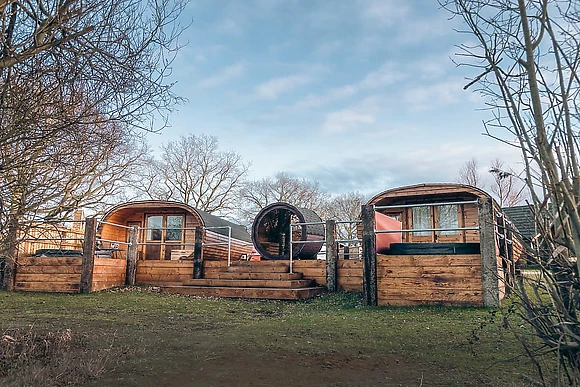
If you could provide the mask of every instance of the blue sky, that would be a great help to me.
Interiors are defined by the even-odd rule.
[[[460,25],[438,6],[436,0],[192,0],[184,16],[194,20],[182,38],[188,42],[174,63],[175,92],[188,99],[170,118],[171,128],[149,138],[153,144],[175,139],[182,134],[209,134],[218,137],[222,149],[236,151],[252,164],[250,178],[257,179],[285,171],[300,177],[319,181],[322,187],[332,193],[356,191],[371,195],[393,187],[410,184],[455,181],[462,163],[475,156],[484,169],[493,158],[500,158],[517,170],[521,168],[517,150],[482,135],[482,121],[491,117],[489,112],[482,110],[485,101],[476,94],[463,90],[467,76],[476,74],[466,68],[457,68],[450,59],[457,51],[455,45],[471,39],[454,31]]]

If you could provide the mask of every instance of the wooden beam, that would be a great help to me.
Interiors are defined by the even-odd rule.
[[[83,244],[83,255],[81,268],[80,291],[83,294],[90,293],[92,289],[92,284],[94,264],[94,260],[96,241],[96,236],[97,222],[95,217],[86,218],[84,239]]]
[[[336,233],[336,220],[327,220],[326,223],[326,286],[328,291],[335,292],[337,289],[337,256]]]
[[[480,230],[480,246],[482,270],[483,292],[483,302],[484,306],[492,307],[496,307],[500,305],[499,296],[498,272],[495,246],[494,221],[492,200],[488,198],[480,198],[478,201],[478,218]]]
[[[138,227],[133,226],[130,230],[129,235],[129,245],[127,251],[126,281],[126,285],[135,285],[136,277],[137,266],[138,248],[138,238],[139,232]]]
[[[203,258],[202,254],[203,240],[203,227],[197,226],[195,229],[195,234],[194,257],[194,264],[193,279],[203,279]]]
[[[378,298],[377,283],[377,259],[376,250],[375,227],[375,211],[373,205],[363,205],[361,210],[362,214],[362,224],[363,228],[362,239],[363,269],[363,300],[365,305],[370,306],[378,306],[377,296]]]

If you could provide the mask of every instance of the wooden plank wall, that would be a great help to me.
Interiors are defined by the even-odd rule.
[[[60,292],[75,293],[79,292],[82,258],[60,257],[20,257],[18,263],[16,273],[15,290],[50,292]]]
[[[347,291],[362,292],[363,290],[363,260],[361,259],[343,260],[341,259],[337,261],[337,277],[338,289]]]
[[[186,281],[193,278],[193,260],[162,260],[140,260],[137,261],[136,284],[158,285],[156,286],[165,285],[181,285]]]
[[[303,274],[304,279],[311,279],[315,280],[318,285],[326,285],[326,260],[293,260],[293,271],[298,272]]]
[[[126,266],[127,262],[126,259],[96,258],[94,261],[93,279],[92,286],[92,291],[96,291],[118,286],[124,285],[126,276]]]
[[[476,306],[483,305],[481,257],[477,255],[383,255],[378,254],[377,259],[378,305],[416,305],[433,304],[465,306],[469,305]]]
[[[253,247],[252,243],[232,238],[231,241],[231,261],[240,260],[241,256],[251,254]],[[214,245],[212,246],[203,246],[203,260],[227,260],[227,255],[228,245]],[[205,233],[205,238],[204,243],[227,243],[228,239],[227,235],[223,235],[208,229]],[[194,247],[190,247],[192,251]]]
[[[362,292],[362,287],[363,265],[362,259],[345,260],[339,259],[337,262],[337,288],[340,290],[358,292]],[[318,285],[326,285],[326,260],[297,260],[293,262],[293,271],[302,273],[305,279],[314,279]]]

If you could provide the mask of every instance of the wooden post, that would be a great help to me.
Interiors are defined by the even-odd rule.
[[[4,263],[2,281],[0,284],[3,290],[10,291],[14,290],[16,276],[17,264],[16,260],[17,258],[17,248],[18,246],[17,237],[19,233],[19,229],[17,225],[17,218],[13,218],[11,217],[8,223],[8,231],[6,239],[7,243],[6,250],[2,251],[4,254]]]
[[[203,239],[203,227],[197,226],[195,229],[195,237],[194,254],[194,258],[193,262],[194,264],[193,279],[203,279],[203,259],[202,255]]]
[[[499,306],[499,292],[497,260],[495,248],[494,222],[492,200],[481,198],[478,201],[478,218],[480,230],[480,249],[482,264],[483,300],[484,306],[493,307]]]
[[[137,262],[138,254],[138,241],[139,231],[138,227],[133,226],[130,230],[129,235],[129,243],[127,251],[127,255],[126,280],[126,285],[135,285],[136,281]]]
[[[80,283],[80,292],[83,294],[90,293],[92,289],[92,283],[94,266],[94,262],[96,239],[96,233],[97,225],[96,218],[92,217],[86,219],[83,246],[82,269]]]
[[[375,230],[375,211],[373,205],[362,205],[362,224],[363,228],[362,239],[363,269],[363,297],[364,305],[371,306],[378,306],[377,271],[376,247]]]
[[[336,220],[327,220],[326,223],[326,286],[328,291],[335,292],[337,289],[337,256],[336,235]]]

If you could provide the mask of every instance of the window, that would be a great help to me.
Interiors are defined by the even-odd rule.
[[[416,207],[412,208],[412,229],[427,229],[431,228],[430,207],[425,206],[423,207]],[[412,232],[414,236],[429,236],[431,232],[427,231],[420,231],[416,232]]]
[[[163,216],[149,216],[147,219],[147,240],[156,241],[161,241],[162,236],[163,220]]]
[[[458,210],[457,205],[443,205],[437,207],[438,217],[438,222],[439,228],[445,229],[448,228],[459,228],[458,219]],[[439,235],[454,235],[459,233],[459,231],[456,230],[452,231],[440,231]]]
[[[182,236],[183,216],[179,215],[174,215],[172,216],[167,216],[167,223],[166,240],[171,241],[182,241]]]

